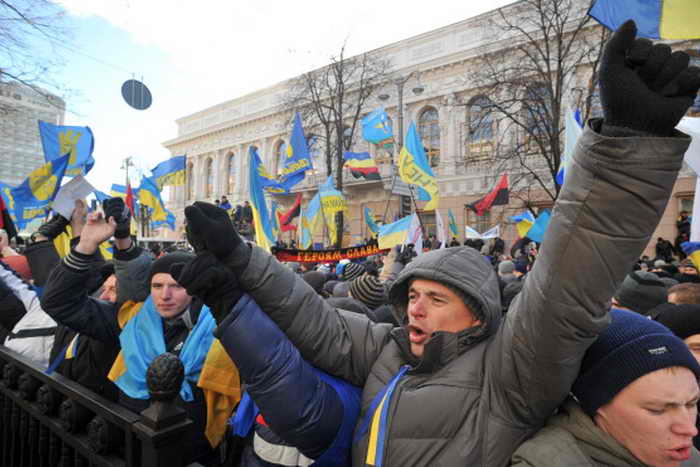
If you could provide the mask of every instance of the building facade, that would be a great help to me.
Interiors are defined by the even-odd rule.
[[[62,99],[43,90],[38,91],[16,82],[0,82],[0,181],[12,185],[19,185],[27,176],[32,171],[45,163],[44,155],[38,128],[38,119],[57,125],[63,124],[65,115],[65,103]]]
[[[447,226],[449,209],[454,214],[461,233],[458,239],[463,242],[465,224],[482,232],[498,223],[507,245],[518,237],[515,227],[506,217],[523,211],[525,202],[511,195],[510,205],[495,207],[484,216],[477,216],[465,206],[483,196],[494,186],[503,170],[513,174],[519,170],[515,162],[496,169],[491,155],[498,143],[499,123],[482,116],[488,96],[476,89],[472,79],[478,57],[509,47],[512,40],[492,26],[501,13],[493,11],[392,44],[372,52],[389,60],[392,65],[392,76],[409,77],[403,88],[403,116],[405,129],[412,120],[416,123],[428,156],[438,179],[440,191],[439,213]],[[196,200],[214,200],[225,194],[233,205],[248,200],[248,151],[251,146],[257,147],[269,172],[276,173],[289,138],[292,115],[282,104],[291,82],[285,82],[217,105],[177,120],[178,136],[164,143],[173,156],[187,154],[187,185],[175,189],[167,206],[176,214],[181,227],[184,206]],[[372,182],[354,179],[346,170],[343,190],[348,202],[344,246],[359,243],[369,235],[363,217],[364,207],[370,207],[379,220],[393,221],[399,213],[399,197],[391,191],[397,155],[393,149],[376,146],[358,138],[351,149],[356,152],[369,151],[378,163],[383,180]],[[695,176],[686,167],[678,182],[656,235],[672,240],[676,237],[675,220],[681,210],[692,210]],[[317,188],[327,177],[320,152],[312,149],[315,169],[293,189],[303,193],[303,206],[315,195]],[[367,105],[367,112],[384,105],[396,129],[399,116],[397,88],[391,80]],[[533,185],[527,203],[536,208],[551,208],[551,199]],[[581,96],[574,91],[586,85],[590,75],[582,71],[580,79],[567,90],[565,100],[572,102]],[[435,232],[435,212],[423,212],[418,202],[417,209],[429,233]],[[293,195],[276,197],[281,206],[292,205]],[[527,188],[528,178],[521,178],[519,189]],[[506,7],[519,15],[517,3]],[[478,118],[481,131],[472,131]],[[547,170],[543,159],[539,170]]]

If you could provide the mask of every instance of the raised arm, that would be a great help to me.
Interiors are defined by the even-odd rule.
[[[113,219],[106,221],[101,213],[95,212],[88,215],[88,220],[78,244],[61,262],[52,272],[47,282],[41,301],[44,311],[60,323],[88,336],[109,344],[119,345],[120,328],[117,319],[117,309],[115,305],[92,298],[87,295],[87,285],[90,275],[90,262],[93,254],[97,251],[99,244],[112,236],[116,225]]]
[[[196,249],[210,251],[232,270],[239,280],[242,289],[249,293],[258,305],[285,333],[307,361],[324,371],[362,387],[373,363],[390,337],[391,325],[373,323],[366,317],[355,314],[338,312],[317,294],[305,281],[260,248],[244,243],[235,231],[225,211],[207,203],[197,202],[185,209],[188,222],[188,238]]]
[[[525,419],[542,421],[563,400],[577,374],[582,355],[608,322],[609,299],[647,244],[666,206],[690,139],[672,129],[691,104],[700,84],[700,70],[686,70],[688,61],[673,55],[651,71],[646,69],[643,61],[635,68],[627,57],[642,57],[648,41],[635,41],[635,23],[625,23],[607,45],[602,63],[601,82],[605,121],[590,121],[579,142],[557,202],[538,258],[519,295],[513,303],[494,344],[501,348],[491,353],[490,368],[497,373],[493,381],[495,392],[501,395],[503,404],[511,407]]]

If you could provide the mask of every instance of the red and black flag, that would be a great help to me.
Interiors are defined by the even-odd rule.
[[[297,196],[294,204],[287,212],[283,213],[278,213],[278,217],[281,231],[285,231],[292,230],[292,228],[286,227],[291,224],[292,220],[300,215],[301,203],[301,193],[297,193]]]
[[[281,232],[294,231],[296,231],[297,227],[297,226],[291,223],[291,222],[287,224],[282,224],[282,222],[281,222],[283,214],[279,212],[276,213],[277,216]]]
[[[479,216],[481,216],[493,206],[502,205],[507,205],[509,202],[509,183],[507,174],[503,174],[494,189],[485,196],[474,202],[466,205],[467,207],[475,212]]]
[[[368,152],[358,153],[350,152],[346,152],[342,155],[345,161],[345,165],[349,168],[353,177],[358,178],[363,177],[367,180],[381,180],[378,168],[374,160]]]
[[[17,236],[17,232],[16,228],[12,219],[2,196],[0,196],[0,229],[3,229],[7,232],[9,240]]]

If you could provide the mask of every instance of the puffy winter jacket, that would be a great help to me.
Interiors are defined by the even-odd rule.
[[[37,294],[32,287],[20,279],[8,266],[0,262],[0,281],[21,303],[25,312],[16,322],[4,341],[4,346],[32,360],[44,369],[48,367],[49,356],[53,343],[57,324],[42,308]],[[18,304],[16,300],[11,299],[7,301],[16,309]]]
[[[324,374],[303,360],[299,352],[282,332],[260,309],[249,295],[244,294],[229,315],[215,331],[216,337],[220,339],[225,349],[238,368],[241,378],[246,384],[246,390],[259,409],[273,435],[269,437],[265,426],[258,424],[254,437],[249,439],[253,444],[254,453],[263,461],[276,465],[308,465],[311,459],[318,461],[313,465],[324,466],[350,466],[350,453],[352,434],[359,413],[360,389],[340,380]],[[247,427],[233,427],[240,433],[247,434]],[[284,443],[278,443],[275,438],[279,438]]]
[[[513,455],[511,465],[519,467],[641,467],[646,465],[634,457],[631,452],[624,447],[612,437],[596,426],[593,421],[574,400],[568,399],[559,413],[547,422],[547,426],[519,447]],[[693,447],[690,459],[681,463],[682,467],[700,467],[700,453]]]
[[[598,133],[589,125],[577,144],[567,179],[556,204],[538,259],[523,288],[502,321],[496,272],[471,248],[448,248],[419,256],[400,274],[390,293],[405,305],[408,281],[416,277],[434,280],[457,288],[480,303],[482,324],[458,333],[436,332],[425,346],[422,360],[411,355],[407,330],[370,322],[365,316],[334,310],[300,279],[265,251],[255,247],[248,253],[244,244],[226,262],[239,276],[240,283],[313,365],[363,388],[361,421],[366,417],[371,403],[405,364],[411,369],[398,381],[390,399],[383,465],[400,466],[506,465],[515,448],[542,427],[546,419],[565,398],[575,378],[584,352],[608,323],[607,306],[611,296],[647,244],[666,205],[690,139],[681,133],[670,137],[609,138]],[[370,443],[365,433],[353,446],[353,465],[365,465]]]

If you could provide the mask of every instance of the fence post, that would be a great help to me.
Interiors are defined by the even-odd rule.
[[[186,416],[186,412],[174,403],[175,399],[178,395],[184,378],[184,366],[178,357],[171,353],[164,353],[157,357],[149,366],[146,377],[150,396],[150,406],[141,413],[141,420],[134,425],[134,432],[141,441],[141,465],[155,467],[177,467],[183,465],[184,457],[184,438],[192,423]]]

